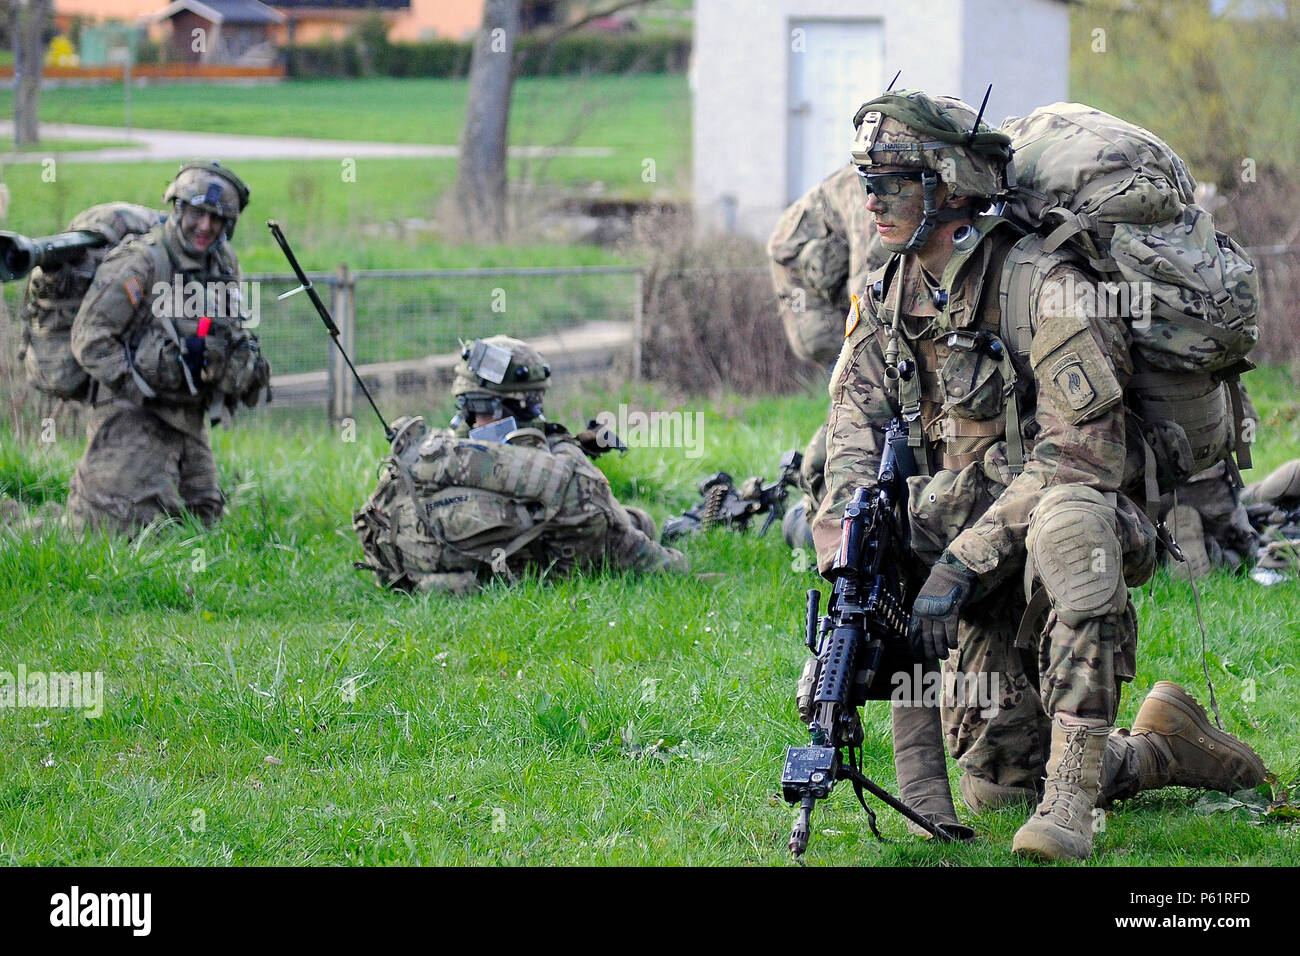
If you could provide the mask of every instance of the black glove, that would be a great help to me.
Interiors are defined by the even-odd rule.
[[[185,336],[182,360],[190,372],[192,380],[196,386],[201,382],[203,370],[206,364],[206,338],[198,335]]]
[[[913,652],[923,660],[946,659],[949,650],[958,647],[958,622],[963,605],[970,599],[977,577],[973,572],[950,557],[934,565],[929,576],[915,599],[910,631]]]

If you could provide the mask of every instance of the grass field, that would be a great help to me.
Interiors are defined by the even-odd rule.
[[[350,564],[360,556],[348,519],[372,487],[383,438],[365,421],[354,445],[323,428],[268,418],[214,437],[231,511],[218,530],[165,526],[130,542],[0,534],[0,604],[5,641],[0,670],[104,672],[105,712],[97,720],[57,710],[0,710],[0,862],[128,864],[453,863],[783,865],[791,813],[775,794],[785,747],[807,737],[792,708],[792,686],[805,653],[799,642],[804,590],[819,581],[778,539],[717,532],[687,545],[699,578],[598,576],[497,587],[467,601],[384,593]],[[663,518],[690,503],[695,480],[714,469],[772,475],[781,450],[800,444],[824,409],[824,393],[785,399],[691,399],[646,387],[556,394],[552,409],[567,420],[615,405],[704,412],[704,454],[689,460],[681,450],[637,449],[602,461],[616,494]],[[1228,727],[1248,740],[1285,781],[1300,774],[1294,725],[1300,686],[1299,585],[1293,580],[1270,589],[1218,574],[1201,586],[1213,677]],[[1244,811],[1202,814],[1195,793],[1171,790],[1143,796],[1109,814],[1094,865],[1279,865],[1300,863],[1300,828],[1255,824]],[[1005,865],[1019,813],[964,814],[981,836],[973,846],[940,848],[908,837],[897,815],[880,813],[888,845],[875,844],[850,792],[838,792],[817,810],[809,859],[816,864]],[[1191,593],[1162,571],[1152,589],[1134,593],[1142,626],[1137,682],[1125,693],[1120,722],[1129,721],[1153,681],[1172,677],[1205,697]],[[33,501],[61,500],[81,439],[22,445],[0,435],[0,488]],[[1265,421],[1258,471],[1300,453],[1300,415],[1293,384],[1279,371],[1265,371],[1251,383]],[[866,771],[893,785],[885,707],[867,707]],[[438,422],[447,410],[422,409]]]

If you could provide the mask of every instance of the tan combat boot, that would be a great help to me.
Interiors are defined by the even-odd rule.
[[[1094,832],[1094,808],[1098,797],[1102,757],[1112,728],[1098,720],[1085,721],[1074,718],[1068,724],[1062,716],[1056,716],[1052,724],[1051,754],[1048,762],[1044,796],[1037,809],[1015,835],[1012,848],[1014,853],[1049,861],[1081,860],[1090,857]]]
[[[1206,788],[1229,793],[1260,785],[1268,774],[1265,765],[1253,749],[1235,737],[1215,728],[1198,702],[1175,682],[1159,681],[1143,702],[1130,732],[1118,731],[1111,739],[1104,759],[1102,804],[1166,786]]]

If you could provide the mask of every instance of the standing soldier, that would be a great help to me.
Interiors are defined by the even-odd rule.
[[[687,560],[679,551],[657,544],[655,522],[645,511],[620,504],[582,446],[608,447],[593,439],[582,443],[562,426],[544,419],[543,400],[551,379],[551,368],[537,351],[518,339],[495,335],[469,344],[456,368],[453,389],[458,411],[450,429],[428,433],[419,418],[399,420],[391,458],[377,489],[353,520],[369,566],[381,585],[407,590],[436,591],[456,595],[471,593],[493,577],[513,578],[529,569],[560,574],[607,567],[645,572],[687,570]]]
[[[249,189],[234,173],[214,161],[185,163],[162,197],[173,206],[167,221],[115,248],[100,265],[72,326],[72,353],[93,380],[88,445],[71,481],[66,512],[77,533],[98,527],[127,534],[159,516],[178,516],[187,510],[209,526],[220,518],[225,504],[208,435],[208,418],[241,403],[253,406],[270,379],[255,336],[243,329],[237,258],[229,245],[238,217],[249,201]]]
[[[1212,727],[1197,702],[1175,684],[1160,681],[1145,700],[1132,731],[1114,731],[1121,685],[1135,676],[1137,625],[1128,590],[1149,578],[1156,560],[1156,530],[1133,499],[1142,497],[1141,467],[1130,468],[1123,393],[1133,369],[1126,323],[1078,303],[1062,286],[1094,281],[1064,254],[1043,252],[1037,237],[1025,239],[1003,218],[980,214],[1005,187],[1010,138],[977,124],[974,110],[958,100],[908,90],[877,97],[859,110],[852,152],[881,241],[892,256],[852,303],[830,388],[825,499],[812,524],[821,570],[829,569],[839,542],[839,520],[854,488],[875,483],[885,423],[902,413],[922,473],[908,482],[911,549],[931,570],[914,603],[914,644],[923,657],[944,659],[945,680],[964,687],[997,678],[998,702],[992,713],[963,701],[945,701],[943,721],[948,747],[962,769],[961,794],[976,812],[1025,802],[1039,806],[1015,835],[1014,851],[1051,860],[1088,858],[1092,848],[1094,806],[1167,784],[1234,790],[1261,782],[1265,767],[1248,745]],[[950,809],[945,775],[903,765],[895,731],[900,780],[936,780]],[[1026,361],[1003,340],[1004,330],[1021,328],[1032,338]],[[1026,283],[1009,283],[1003,270],[1014,245],[1019,276],[1032,275]],[[1027,586],[1033,585],[1047,615],[1025,614]]]
[[[856,168],[849,162],[792,204],[783,214],[767,244],[773,282],[788,343],[797,356],[830,369],[838,356],[843,340],[843,318],[850,306],[850,292],[865,287],[867,275],[887,259],[862,199]],[[782,536],[791,547],[805,547],[813,544],[807,520],[816,511],[824,491],[822,472],[825,461],[825,423],[815,431],[805,450],[798,482],[804,498],[787,511],[782,523]]]

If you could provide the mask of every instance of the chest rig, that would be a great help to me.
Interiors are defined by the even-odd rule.
[[[954,253],[933,289],[914,256],[894,256],[866,294],[872,297],[884,353],[886,394],[896,403],[909,427],[908,438],[919,466],[929,474],[941,469],[957,471],[982,458],[989,448],[1002,439],[1009,438],[1007,458],[1013,474],[1023,470],[1024,454],[1022,409],[1032,408],[1030,376],[1018,374],[1013,349],[1006,344],[999,283],[1006,257],[1019,234],[1002,219],[986,216],[954,236]]]

